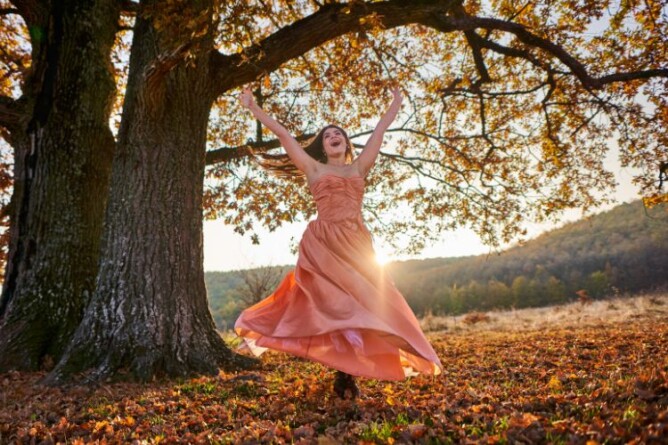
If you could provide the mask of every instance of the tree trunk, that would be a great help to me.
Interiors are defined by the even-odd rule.
[[[117,150],[115,154],[97,287],[71,345],[56,368],[46,379],[47,384],[65,381],[73,373],[93,368],[89,378],[97,380],[124,369],[141,381],[157,376],[181,376],[196,373],[217,373],[219,368],[251,363],[249,359],[233,354],[219,336],[208,308],[204,279],[203,264],[202,200],[208,115],[214,99],[208,73],[209,66],[206,56],[212,47],[211,1],[184,2],[181,17],[184,23],[193,16],[202,17],[208,7],[208,31],[204,38],[194,42],[185,26],[172,29],[156,29],[153,25],[154,15],[139,15],[135,24],[127,89]],[[176,38],[166,35],[182,30],[188,34]],[[141,6],[149,11],[152,5],[149,1]],[[188,54],[194,58],[191,64],[184,60]],[[179,46],[179,42],[188,42],[189,47]]]
[[[33,45],[32,74],[24,86],[24,99],[33,109],[26,126],[13,130],[12,141],[15,150],[14,197],[15,205],[10,224],[10,246],[0,307],[0,372],[10,369],[35,370],[43,361],[60,357],[80,320],[85,306],[94,287],[114,143],[108,123],[115,87],[109,59],[117,25],[119,10],[116,0],[59,1],[31,12],[28,19]],[[30,23],[31,18],[38,19],[39,23]]]

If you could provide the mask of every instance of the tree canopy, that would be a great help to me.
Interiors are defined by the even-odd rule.
[[[206,217],[222,217],[241,233],[252,232],[259,222],[270,230],[301,217],[308,218],[315,210],[303,184],[271,177],[256,167],[249,149],[271,153],[281,150],[265,129],[256,128],[236,102],[237,85],[252,82],[264,107],[279,118],[297,137],[306,139],[330,121],[345,127],[360,148],[387,100],[385,92],[389,83],[398,82],[410,97],[369,180],[373,191],[365,205],[371,225],[390,242],[398,232],[418,235],[407,249],[416,250],[442,230],[469,225],[490,245],[521,235],[523,221],[557,217],[562,209],[596,207],[614,186],[613,174],[602,164],[607,153],[617,144],[621,163],[641,172],[635,179],[649,205],[667,200],[657,181],[666,157],[667,11],[661,1],[566,1],[555,2],[479,1],[362,2],[274,1],[218,2],[214,7],[216,50],[211,54],[217,67],[235,66],[234,79],[222,68],[218,80],[219,95],[211,114],[207,158]],[[127,1],[115,48],[119,107],[122,102],[132,23],[136,14],[156,15],[155,27],[189,26],[192,40],[172,42],[174,63],[188,63],[188,54],[205,31],[207,11],[180,21],[174,18],[185,13],[181,2],[169,1],[150,8]],[[2,121],[11,124],[22,74],[30,67],[27,30],[15,8],[2,9]]]
[[[295,36],[319,16],[336,9],[339,28],[348,19],[358,17],[349,31],[282,64],[276,71],[260,71],[256,89],[266,108],[278,116],[298,136],[313,134],[323,124],[333,122],[347,128],[361,147],[388,98],[383,94],[389,81],[401,84],[410,97],[402,115],[390,132],[394,137],[382,152],[380,162],[369,178],[375,192],[365,205],[376,232],[390,238],[401,232],[418,235],[408,248],[416,250],[442,230],[469,225],[490,245],[509,240],[522,233],[522,221],[555,218],[566,208],[589,209],[602,202],[615,183],[602,161],[617,144],[621,163],[642,172],[635,178],[648,205],[667,199],[657,182],[661,161],[666,161],[666,9],[657,2],[533,2],[501,2],[482,5],[478,2],[411,2],[406,10],[392,2],[336,4],[301,3],[299,8],[260,3],[248,11],[257,21],[244,23],[241,34],[220,49],[239,53],[260,66],[272,66],[272,38],[286,30]],[[249,136],[248,128],[254,128],[237,106],[235,90],[217,99],[219,108],[212,119],[208,175],[215,180],[207,191],[210,216],[221,216],[244,232],[258,220],[270,228],[313,211],[306,189],[270,177],[252,167],[240,170],[247,160],[249,137],[254,149],[275,152],[276,143],[264,132]],[[436,13],[445,4],[452,8],[449,14]]]

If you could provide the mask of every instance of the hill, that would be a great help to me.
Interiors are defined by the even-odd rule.
[[[592,299],[659,288],[668,285],[668,213],[665,208],[645,209],[639,200],[609,210],[545,233],[522,245],[513,247],[498,254],[450,258],[435,258],[394,262],[385,266],[416,314],[460,314],[468,311],[542,306],[566,302],[577,298],[576,292],[583,290]],[[222,330],[230,327],[245,304],[240,302],[240,291],[244,286],[243,275],[249,271],[206,272],[206,280],[211,309],[218,325]],[[292,266],[270,268],[276,281]]]
[[[632,293],[664,287],[668,282],[668,214],[664,208],[645,209],[640,201],[617,206],[608,211],[568,224],[543,234],[523,245],[514,247],[495,255],[483,255],[461,258],[438,265],[437,261],[426,262],[423,267],[413,262],[391,264],[389,270],[397,286],[406,296],[414,310],[418,312],[451,313],[514,307],[533,307],[564,302],[577,298],[575,292],[582,290],[593,299],[612,294]]]

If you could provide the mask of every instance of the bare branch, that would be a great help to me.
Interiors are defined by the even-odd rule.
[[[407,166],[414,170],[417,174],[430,179],[467,197],[471,203],[482,209],[489,211],[489,203],[495,204],[494,199],[481,191],[471,184],[464,174],[460,174],[462,179],[466,184],[465,187],[461,185],[451,183],[438,176],[435,176],[424,168],[422,165],[413,161],[414,159],[418,159],[432,163],[438,163],[443,169],[448,167],[437,161],[415,158],[411,158],[404,156],[380,151],[379,154],[396,162]],[[488,203],[483,203],[470,193],[472,191],[484,201]],[[493,205],[491,208],[494,209]]]
[[[250,306],[258,302],[269,295],[274,288],[278,285],[283,274],[283,268],[266,266],[264,267],[239,271],[244,283],[237,288],[240,298],[245,305]]]

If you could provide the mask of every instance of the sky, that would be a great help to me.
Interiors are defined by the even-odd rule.
[[[285,225],[273,232],[257,230],[262,244],[253,246],[249,236],[242,236],[234,232],[232,226],[226,226],[222,220],[204,221],[204,271],[226,271],[274,265],[295,265],[298,256],[291,254],[291,246],[300,240],[308,222],[304,222]],[[384,263],[389,261],[419,258],[452,257],[491,253],[491,249],[483,244],[475,233],[467,229],[461,229],[453,232],[444,232],[438,242],[423,250],[420,255],[406,256],[398,256],[383,245],[374,245],[379,262]],[[597,209],[593,213],[601,212],[623,203],[639,198],[638,191],[632,184],[633,171],[629,168],[622,168],[617,160],[617,147],[612,147],[605,161],[606,167],[615,174],[618,186],[613,195],[614,203]],[[528,238],[533,238],[546,231],[559,227],[568,222],[578,220],[583,216],[580,210],[572,210],[565,213],[557,224],[527,224]]]

